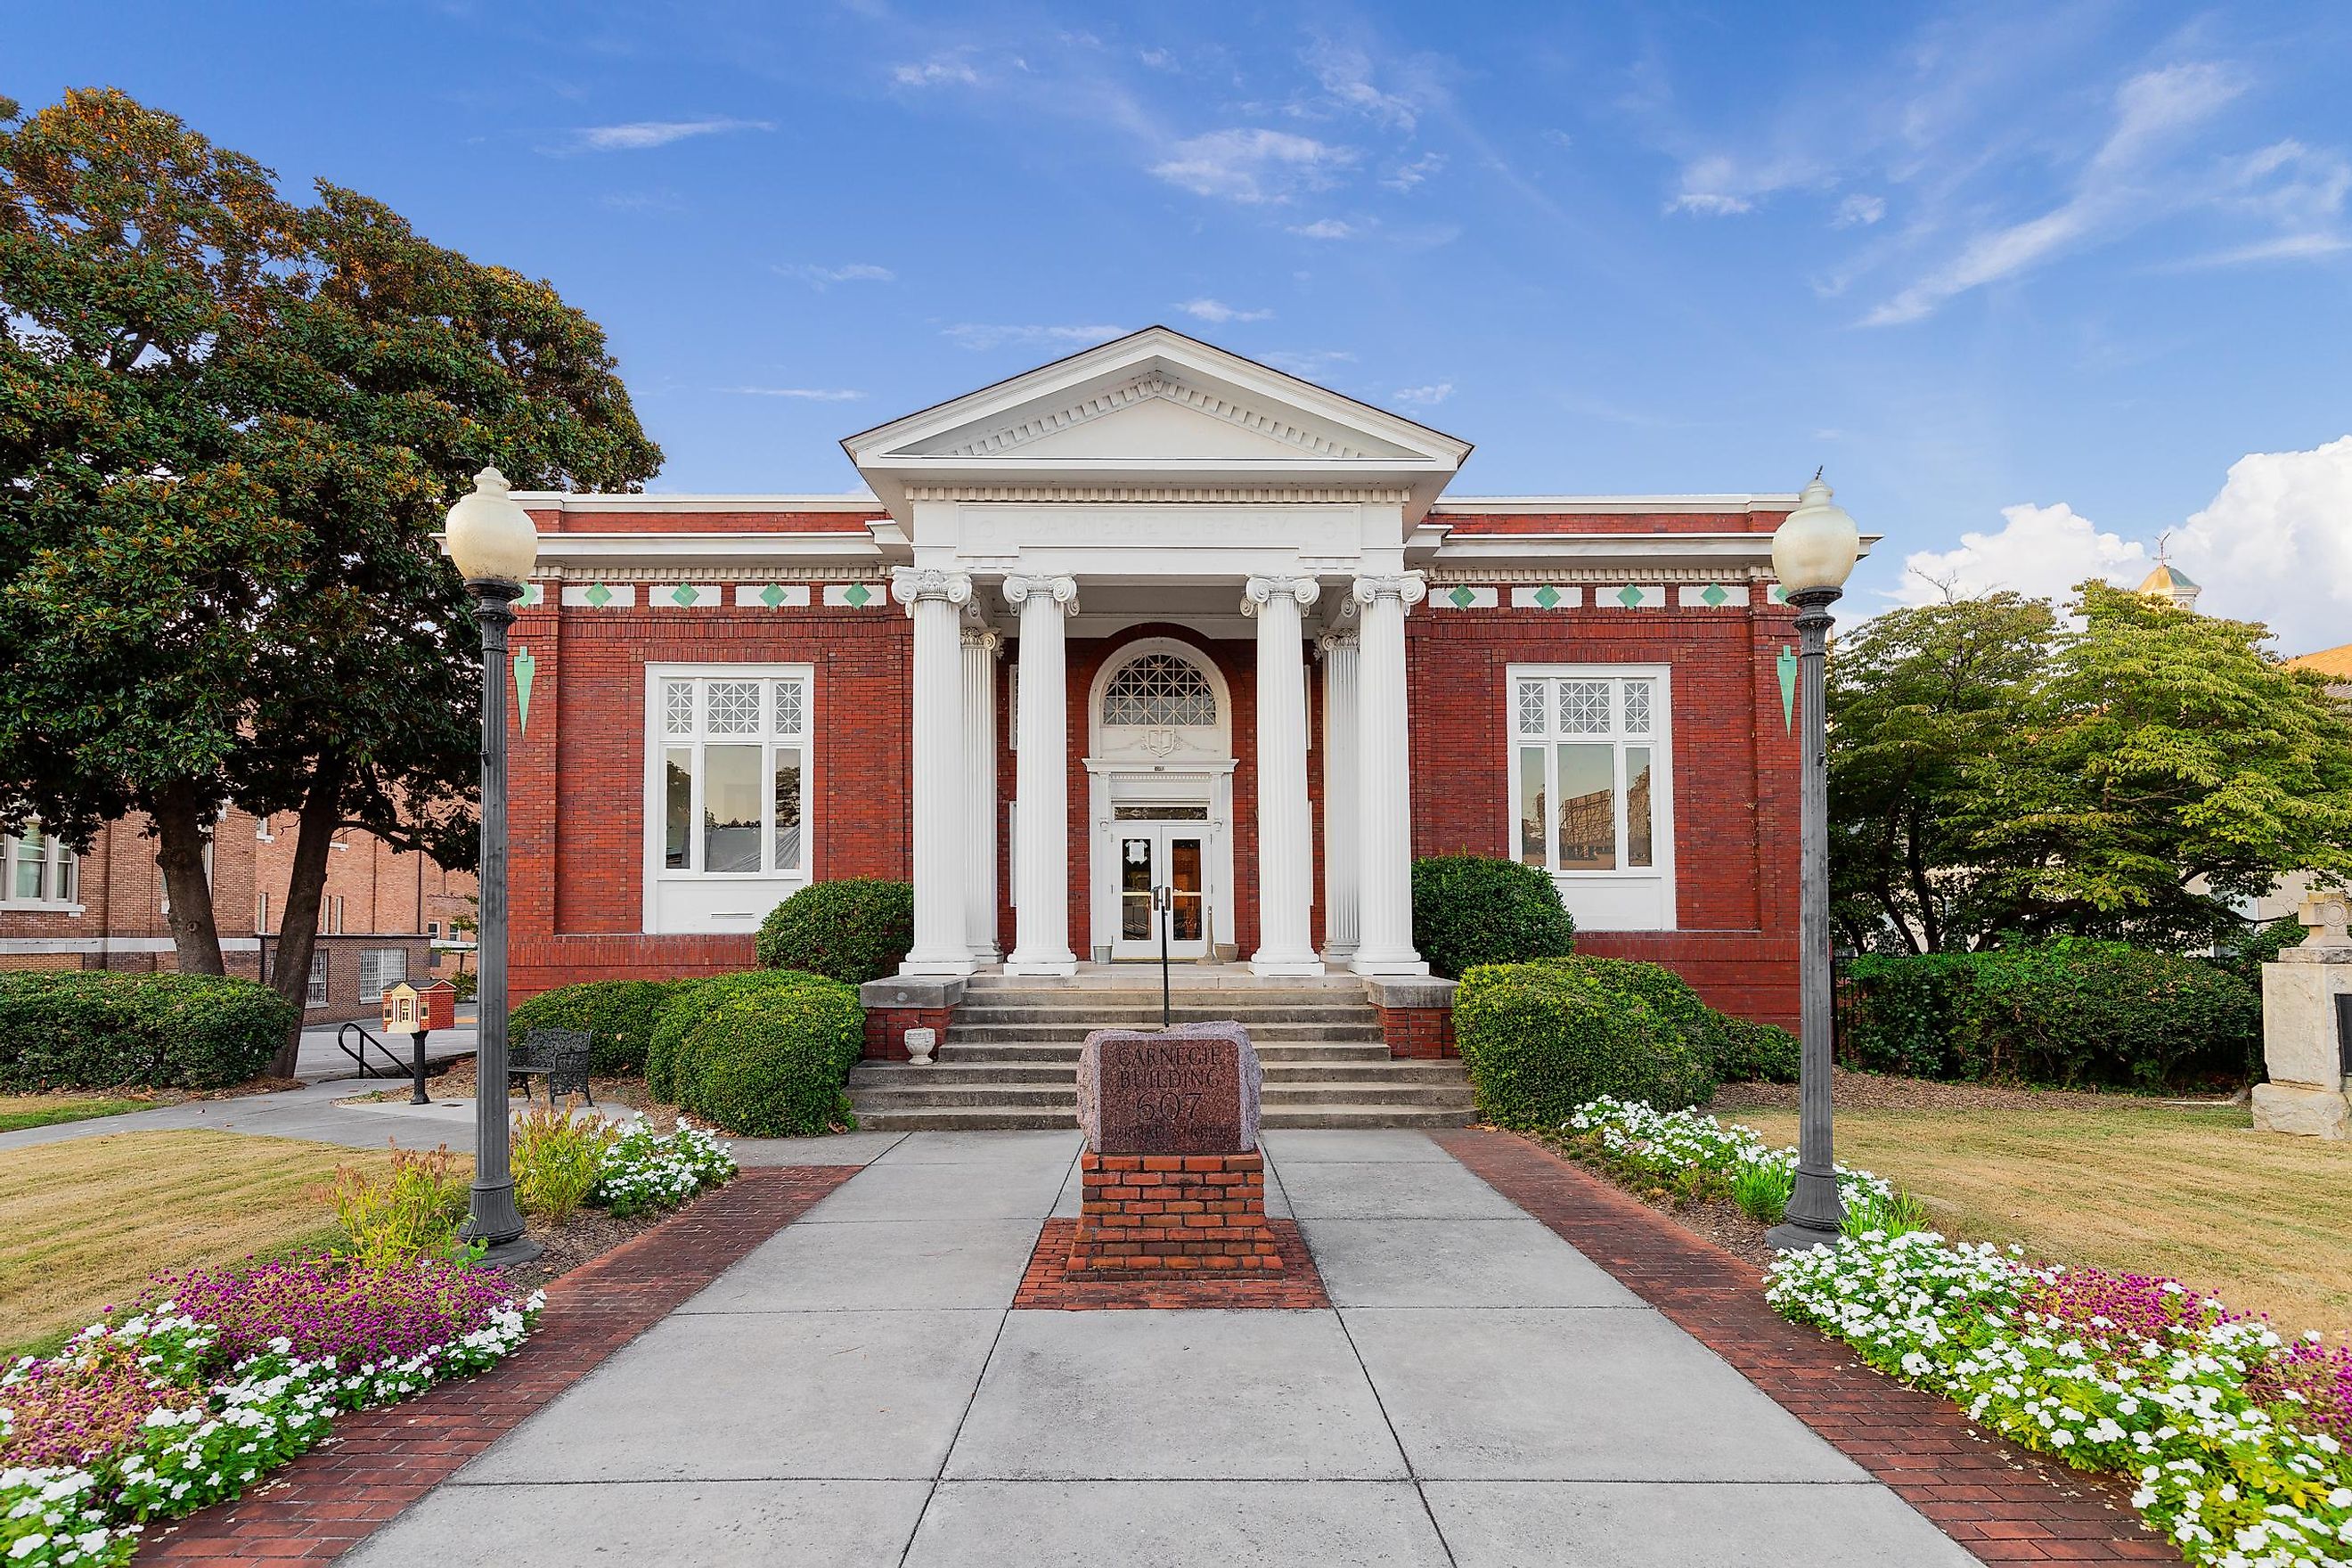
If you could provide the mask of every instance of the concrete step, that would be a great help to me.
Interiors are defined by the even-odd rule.
[[[1069,1022],[1095,1021],[1158,1026],[1162,1014],[1157,997],[1149,1002],[1106,1006],[1060,999],[1004,1002],[965,1000],[953,1009],[957,1019],[977,1022],[1023,1021]],[[1378,1010],[1360,1001],[1302,1001],[1230,1006],[1204,1005],[1181,1001],[1168,1010],[1171,1020],[1178,1023],[1260,1019],[1279,1021],[1377,1020]]]
[[[1180,995],[1209,993],[1252,995],[1339,994],[1363,996],[1366,981],[1356,975],[1259,977],[1232,971],[1211,971],[1176,963],[1169,972],[1170,990]],[[1086,971],[1076,977],[1045,980],[1034,977],[977,974],[965,981],[966,995],[1011,992],[1044,994],[1159,994],[1161,988],[1159,966],[1152,964]]]
[[[1407,1082],[1345,1081],[1305,1086],[1266,1086],[1262,1098],[1262,1110],[1349,1105],[1468,1110],[1474,1100],[1469,1086]],[[962,1086],[906,1087],[865,1086],[852,1092],[853,1103],[859,1111],[917,1108],[1026,1109],[1057,1107],[1075,1116],[1076,1101],[1074,1089],[1054,1086],[1032,1085],[975,1089]]]
[[[848,1081],[853,1091],[867,1086],[889,1086],[918,1079],[929,1085],[983,1088],[995,1086],[1073,1085],[1073,1066],[1058,1062],[992,1061],[970,1062],[945,1059],[918,1069],[902,1064],[866,1063],[854,1069]],[[1458,1064],[1444,1062],[1397,1061],[1383,1063],[1378,1058],[1344,1058],[1326,1061],[1267,1063],[1264,1065],[1265,1083],[1270,1092],[1275,1087],[1353,1081],[1375,1070],[1383,1080],[1435,1084],[1459,1084],[1465,1079]]]
[[[1101,1021],[1059,1023],[1047,1021],[995,1022],[967,1022],[960,1014],[950,1023],[944,1038],[948,1043],[967,1044],[1026,1041],[1082,1043],[1092,1029],[1121,1026]],[[1261,1048],[1267,1044],[1322,1041],[1361,1042],[1382,1038],[1378,1024],[1351,1021],[1299,1023],[1288,1022],[1253,1023],[1245,1025],[1252,1045]],[[1157,1031],[1157,1018],[1150,1026]]]
[[[1057,1108],[937,1108],[859,1110],[860,1128],[874,1131],[918,1131],[1074,1130],[1073,1112]],[[1387,1105],[1323,1105],[1265,1108],[1260,1126],[1267,1130],[1418,1128],[1439,1129],[1466,1126],[1475,1115],[1470,1110],[1428,1109]]]
[[[1080,1055],[1082,1039],[965,1042],[951,1037],[937,1048],[937,1060],[945,1063],[996,1061],[1053,1062],[1064,1065],[1066,1070],[1074,1072]],[[1378,1061],[1389,1059],[1388,1047],[1377,1040],[1339,1041],[1272,1041],[1254,1046],[1262,1064],[1337,1061]]]

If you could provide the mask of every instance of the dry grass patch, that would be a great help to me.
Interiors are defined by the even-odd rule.
[[[2318,1329],[2337,1339],[2352,1329],[2352,1247],[2345,1219],[2352,1205],[2352,1146],[2253,1131],[2242,1107],[2179,1109],[2144,1102],[2092,1108],[1948,1110],[1854,1110],[1837,1114],[1837,1155],[1907,1187],[1926,1203],[1936,1227],[1958,1238],[2018,1243],[2038,1258],[2168,1276],[2215,1292],[2235,1310],[2267,1312],[2283,1329]],[[1793,1112],[1741,1109],[1722,1113],[1780,1144],[1796,1142]]]
[[[0,1349],[37,1343],[90,1321],[107,1307],[134,1296],[154,1272],[235,1263],[247,1257],[326,1242],[334,1232],[332,1214],[319,1194],[341,1163],[377,1173],[389,1169],[389,1152],[341,1149],[303,1142],[204,1131],[160,1131],[77,1139],[0,1153]]]

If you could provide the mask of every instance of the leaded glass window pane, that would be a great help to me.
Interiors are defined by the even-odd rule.
[[[1518,734],[1540,738],[1546,733],[1548,711],[1547,683],[1538,679],[1522,679],[1517,685],[1517,709]]]
[[[1629,735],[1644,736],[1651,734],[1654,683],[1646,679],[1629,679],[1624,684],[1623,707],[1624,731]]]
[[[708,732],[714,734],[738,735],[761,733],[761,682],[750,680],[720,680],[709,682],[706,689]]]
[[[1191,661],[1171,653],[1152,653],[1135,659],[1114,675],[1104,694],[1102,721],[1105,725],[1160,728],[1212,726],[1218,722],[1214,692],[1206,677]]]
[[[666,682],[664,688],[664,732],[670,734],[688,734],[693,731],[695,720],[694,685],[691,681],[677,680]]]
[[[796,680],[782,680],[775,685],[775,731],[777,734],[791,736],[802,733],[803,726],[803,694],[802,685]]]
[[[1570,735],[1607,735],[1611,731],[1611,681],[1570,679],[1560,682],[1559,711],[1560,733]]]

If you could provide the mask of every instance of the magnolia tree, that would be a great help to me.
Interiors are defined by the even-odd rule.
[[[0,824],[32,820],[81,847],[102,821],[142,811],[156,841],[181,970],[223,973],[204,851],[223,803],[299,821],[272,983],[298,1005],[310,963],[331,841],[355,827],[458,868],[470,866],[478,716],[475,632],[463,586],[430,537],[473,471],[492,462],[525,488],[633,489],[659,468],[596,326],[549,286],[428,243],[381,203],[322,182],[308,204],[282,195],[270,171],[114,90],[78,90],[35,114],[0,105],[0,650],[10,671],[11,702],[0,707]]]
[[[2331,883],[2352,879],[2352,720],[2318,677],[2286,668],[2264,650],[2264,626],[2206,616],[2096,581],[2082,584],[2063,623],[2047,604],[2009,593],[1886,612],[1836,648],[1828,671],[1834,915],[1847,938],[1864,946],[1962,952],[2010,934],[2116,936],[2167,943],[2210,942],[2237,925],[2231,900],[2265,892],[2283,873],[2311,870]]]

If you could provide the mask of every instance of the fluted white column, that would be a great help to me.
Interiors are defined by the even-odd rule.
[[[1323,763],[1325,958],[1331,963],[1348,963],[1360,942],[1358,784],[1359,631],[1351,626],[1327,630],[1317,641],[1324,669],[1324,730]]]
[[[1311,827],[1307,770],[1307,726],[1301,611],[1317,598],[1319,585],[1312,579],[1253,577],[1247,580],[1243,612],[1256,617],[1256,740],[1259,943],[1250,963],[1257,974],[1320,974],[1324,965],[1311,946]]]
[[[962,573],[901,567],[893,571],[892,592],[913,620],[912,766],[911,773],[914,920],[913,945],[900,970],[908,974],[969,974],[974,966],[967,935],[963,894],[962,705],[959,627],[961,605],[971,597],[971,579]]]
[[[996,671],[1003,640],[996,629],[972,618],[969,605],[961,629],[962,735],[964,804],[964,884],[967,942],[976,963],[992,963],[999,960],[997,878]]]
[[[1076,970],[1068,940],[1069,883],[1069,829],[1066,799],[1067,731],[1065,616],[1076,610],[1076,584],[1071,577],[1012,577],[1004,584],[1005,598],[1019,610],[1020,643],[1017,670],[1017,803],[1015,855],[1016,941],[1004,970],[1013,975],[1073,975]]]
[[[1352,593],[1360,608],[1358,727],[1360,934],[1352,966],[1360,974],[1424,975],[1429,970],[1412,946],[1411,886],[1412,853],[1405,629],[1406,609],[1427,594],[1425,578],[1418,573],[1356,577]]]

